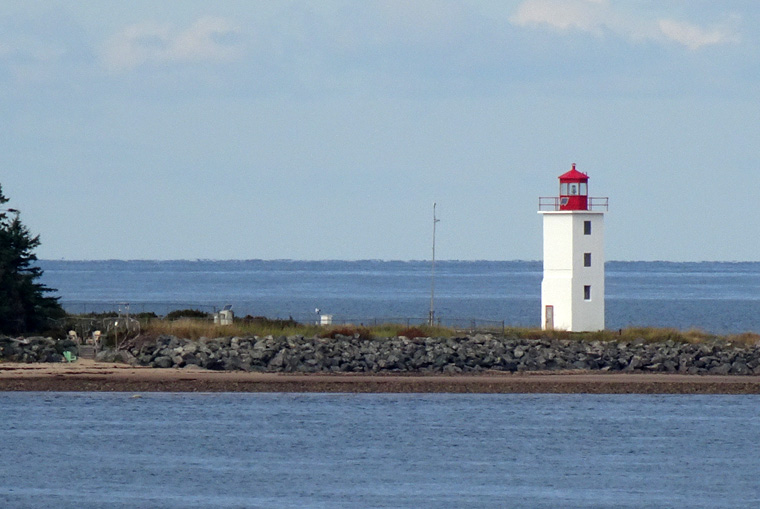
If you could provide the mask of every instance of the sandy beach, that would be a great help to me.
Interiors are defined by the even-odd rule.
[[[590,372],[534,373],[519,373],[489,372],[472,375],[346,374],[301,374],[222,372],[199,369],[162,369],[97,362],[80,358],[76,363],[44,364],[0,363],[0,391],[88,391],[157,392],[335,392],[362,393],[578,393],[619,394],[628,393],[653,394],[760,394],[760,376],[709,376],[666,374],[633,374]]]

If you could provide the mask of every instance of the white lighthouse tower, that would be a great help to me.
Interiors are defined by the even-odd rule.
[[[589,198],[588,193],[588,175],[577,170],[574,163],[571,170],[559,177],[560,184],[559,197],[539,198],[539,213],[543,215],[543,277],[541,290],[542,310],[541,324],[543,330],[594,331],[605,329],[605,297],[604,248],[603,241],[604,227],[603,218],[608,206],[608,198]]]

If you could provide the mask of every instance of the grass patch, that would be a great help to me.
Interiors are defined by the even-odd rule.
[[[168,334],[189,339],[241,336],[284,336],[298,335],[306,337],[314,337],[333,338],[337,335],[350,336],[358,335],[363,339],[395,337],[402,335],[409,337],[452,337],[458,334],[454,329],[443,327],[422,325],[415,327],[399,324],[382,324],[374,326],[350,325],[321,326],[314,324],[301,324],[291,320],[274,320],[260,317],[237,320],[231,325],[218,325],[209,320],[193,318],[180,318],[176,320],[151,320],[143,326],[143,332],[152,335]]]
[[[619,342],[630,342],[643,341],[647,343],[659,343],[670,341],[678,343],[704,343],[718,340],[746,346],[756,345],[760,340],[760,334],[752,333],[747,333],[728,335],[714,335],[698,329],[691,329],[683,331],[674,328],[633,327],[619,330],[606,330],[591,332],[572,332],[555,330],[551,331],[546,331],[539,328],[505,328],[506,337],[515,337],[523,339],[539,339],[543,338],[588,341]]]
[[[211,338],[237,336],[266,336],[270,335],[277,336],[283,335],[287,336],[294,335],[312,336],[324,330],[316,325],[306,325],[293,322],[267,321],[237,321],[230,325],[219,325],[207,320],[188,318],[181,318],[177,320],[151,320],[146,326],[143,332],[153,335],[167,334],[189,339],[198,339],[202,337]]]
[[[327,327],[319,336],[323,338],[335,338],[340,335],[341,336],[355,337],[366,340],[374,337],[371,330],[367,327],[362,326],[344,325],[339,326]]]
[[[152,336],[166,334],[193,340],[201,338],[268,336],[295,336],[333,338],[337,335],[356,336],[365,339],[377,339],[404,336],[411,339],[423,337],[461,337],[467,333],[458,329],[438,326],[385,323],[369,326],[351,324],[327,326],[299,323],[291,319],[284,320],[255,317],[236,318],[232,325],[214,324],[210,318],[195,318],[183,317],[173,320],[145,316],[141,321],[143,334]],[[503,334],[509,338],[532,339],[560,339],[584,341],[661,343],[669,340],[678,343],[702,343],[721,341],[747,347],[760,344],[760,334],[752,332],[726,335],[715,335],[697,329],[681,330],[673,328],[635,327],[618,330],[607,330],[592,332],[545,331],[538,328],[506,327]],[[500,331],[494,334],[500,336]]]
[[[455,329],[451,328],[434,325],[432,326],[424,324],[411,327],[404,324],[383,323],[371,328],[374,337],[386,338],[391,337],[404,336],[410,339],[422,337],[443,337],[447,338],[459,335]]]
[[[739,334],[732,334],[725,337],[724,339],[728,342],[734,343],[746,346],[760,345],[760,334],[752,332],[747,332]]]

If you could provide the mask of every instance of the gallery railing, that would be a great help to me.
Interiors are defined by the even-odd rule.
[[[539,211],[557,211],[561,210],[562,202],[565,198],[557,197],[539,197]],[[592,211],[608,210],[609,201],[609,197],[588,197],[587,210]]]

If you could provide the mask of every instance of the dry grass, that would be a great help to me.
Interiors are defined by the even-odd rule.
[[[258,320],[249,322],[237,321],[231,325],[218,325],[209,321],[190,318],[183,318],[176,320],[152,320],[143,327],[144,333],[154,335],[167,334],[190,339],[238,336],[263,336],[300,335],[306,337],[334,337],[339,334],[346,336],[354,336],[358,334],[362,339],[392,337],[403,335],[410,337],[451,337],[457,334],[454,329],[437,326],[420,325],[413,328],[399,324],[384,324],[373,326],[340,325],[324,326],[272,321],[262,321]]]
[[[145,332],[151,334],[168,334],[189,339],[197,339],[201,337],[212,338],[221,337],[240,336],[295,335],[312,336],[321,332],[322,328],[316,325],[291,324],[283,325],[272,323],[251,323],[237,322],[231,325],[218,325],[206,320],[201,320],[189,318],[184,318],[173,321],[165,320],[152,320],[145,328]]]
[[[454,337],[462,334],[461,331],[446,327],[422,325],[411,327],[407,325],[389,323],[372,326],[340,325],[326,326],[262,320],[250,322],[237,321],[232,325],[217,325],[207,320],[183,318],[174,321],[164,320],[152,320],[144,326],[143,331],[149,334],[168,334],[190,339],[238,336],[283,336],[298,335],[306,337],[334,337],[338,334],[349,336],[359,335],[362,339],[404,336],[411,338],[424,337]],[[673,328],[634,327],[626,329],[579,333],[563,331],[545,331],[538,328],[505,328],[505,336],[527,339],[537,339],[544,338],[588,341],[621,342],[642,341],[656,343],[670,340],[679,343],[702,343],[716,340],[720,340],[743,346],[752,346],[760,343],[760,334],[751,332],[718,336],[696,329],[683,331]]]
[[[588,332],[546,331],[536,328],[508,328],[504,330],[507,337],[517,337],[527,339],[538,339],[543,338],[580,340],[585,341],[624,342],[643,341],[649,343],[658,343],[668,341],[679,343],[702,343],[719,340],[745,346],[752,346],[760,343],[760,334],[748,332],[740,334],[722,335],[715,335],[698,329],[680,330],[673,328],[639,327],[633,327],[624,329]]]
[[[682,331],[672,328],[664,328],[636,327],[634,328],[624,329],[618,332],[619,337],[626,341],[638,340],[642,339],[647,342],[657,342],[672,341],[682,343],[701,343],[717,337],[697,329],[691,329],[686,331]]]
[[[724,339],[729,342],[741,345],[746,346],[760,345],[760,334],[752,332],[746,332],[744,333],[727,335]]]
[[[422,337],[453,337],[457,335],[456,329],[439,326],[432,326],[423,324],[412,327],[402,324],[385,323],[371,328],[372,332],[375,337],[391,337],[404,336],[412,339]]]

